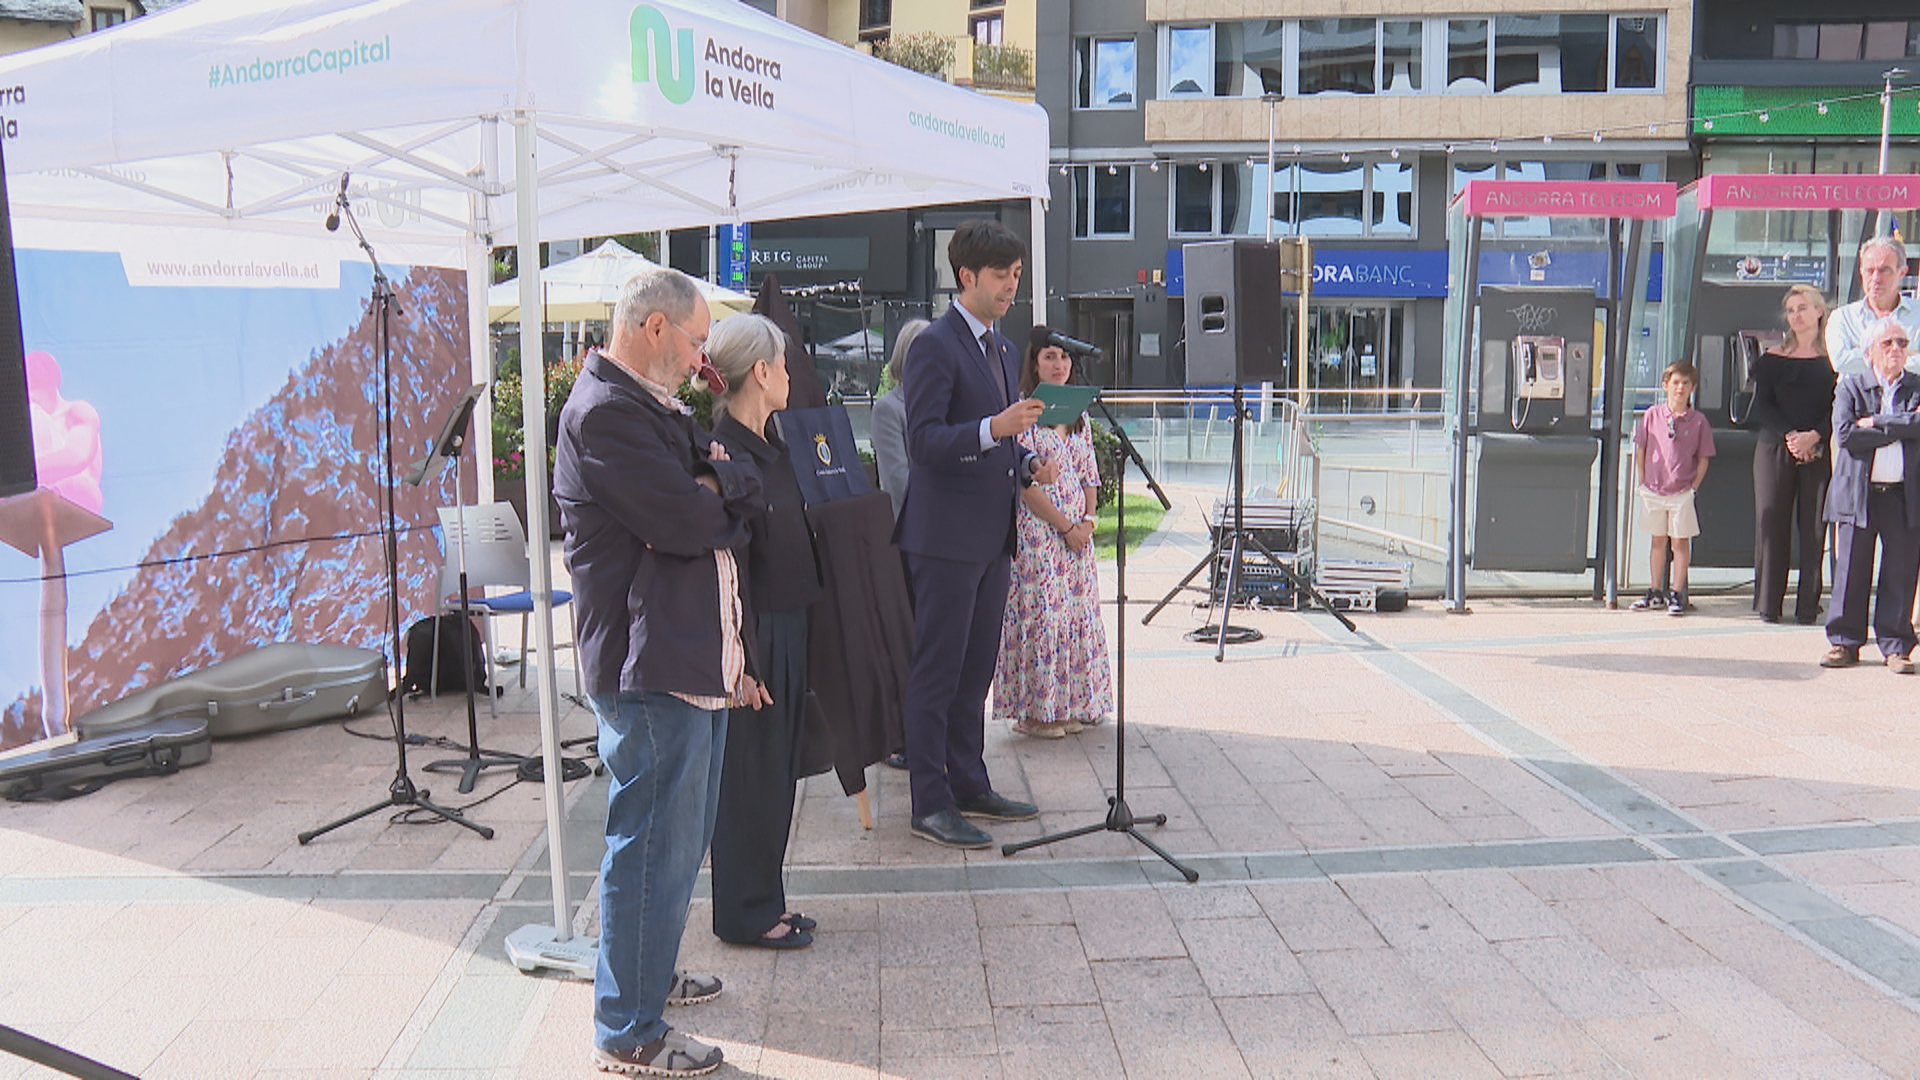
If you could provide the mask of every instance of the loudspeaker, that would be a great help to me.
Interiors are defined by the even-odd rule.
[[[1184,244],[1186,384],[1191,385],[1242,384],[1285,380],[1286,324],[1282,285],[1285,255],[1282,244],[1248,240],[1235,240]]]
[[[22,327],[14,263],[9,204],[6,190],[4,164],[0,159],[0,498],[34,490],[37,486]]]

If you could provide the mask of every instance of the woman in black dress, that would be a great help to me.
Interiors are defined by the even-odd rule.
[[[1792,547],[1797,533],[1799,574],[1794,619],[1802,625],[1811,625],[1819,616],[1823,582],[1824,526],[1820,517],[1832,468],[1827,453],[1837,377],[1823,346],[1828,305],[1823,294],[1811,286],[1797,283],[1787,291],[1782,304],[1788,331],[1786,344],[1757,358],[1751,371],[1754,393],[1751,417],[1761,432],[1753,459],[1756,517],[1756,607],[1763,622],[1778,623],[1782,616]]]
[[[718,809],[711,851],[714,934],[727,942],[781,949],[804,948],[812,943],[813,920],[786,909],[782,870],[794,806],[807,687],[808,610],[822,588],[797,478],[772,415],[787,407],[786,337],[772,321],[756,315],[737,315],[716,323],[705,345],[710,362],[725,384],[706,379],[716,396],[713,435],[736,461],[752,460],[761,472],[766,508],[750,520],[745,550],[735,548],[751,598],[763,684],[772,704],[729,711]]]

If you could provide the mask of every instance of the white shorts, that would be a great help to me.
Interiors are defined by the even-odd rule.
[[[1685,539],[1698,535],[1700,530],[1695,509],[1695,493],[1691,490],[1672,495],[1661,495],[1641,486],[1639,493],[1643,527],[1651,536]]]

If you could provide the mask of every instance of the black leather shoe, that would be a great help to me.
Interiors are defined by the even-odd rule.
[[[948,807],[929,815],[911,820],[911,834],[943,846],[966,849],[982,849],[992,846],[992,836],[964,819],[955,807]]]
[[[1033,804],[1011,800],[995,792],[989,791],[983,795],[957,801],[955,806],[962,815],[1005,821],[1029,820],[1038,817],[1038,808]]]
[[[909,765],[904,751],[891,753],[884,759],[887,766],[900,770],[908,770]]]

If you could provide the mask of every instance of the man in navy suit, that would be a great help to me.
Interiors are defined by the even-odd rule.
[[[1888,316],[1869,326],[1863,342],[1870,371],[1843,376],[1837,389],[1833,420],[1839,449],[1826,505],[1825,519],[1838,523],[1832,615],[1826,627],[1831,647],[1820,663],[1826,668],[1856,665],[1866,640],[1868,593],[1872,585],[1876,539],[1881,547],[1881,568],[1873,608],[1873,634],[1889,668],[1899,674],[1914,673],[1915,630],[1912,615],[1916,584],[1920,577],[1920,376],[1905,371],[1909,333],[1897,319]]]
[[[912,478],[896,529],[895,540],[905,553],[915,602],[915,645],[905,704],[906,755],[911,776],[913,834],[947,847],[988,848],[993,838],[966,817],[1019,821],[1037,816],[1037,807],[993,792],[984,762],[984,703],[994,675],[1015,542],[1015,511],[1021,485],[1057,479],[1058,466],[1022,448],[1014,439],[1037,422],[1044,404],[1018,395],[1019,356],[1011,343],[990,328],[1013,304],[1027,251],[1024,242],[997,221],[968,221],[955,230],[948,257],[961,290],[953,306],[914,341],[907,358],[912,377],[906,381],[907,439]]]

